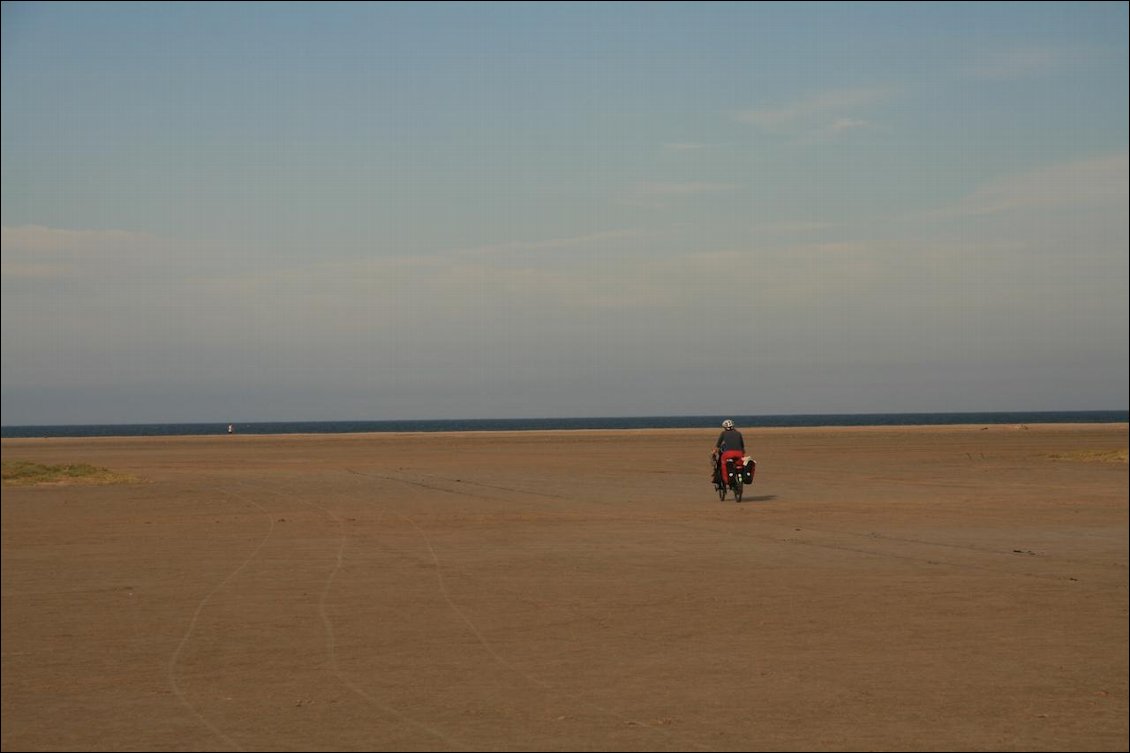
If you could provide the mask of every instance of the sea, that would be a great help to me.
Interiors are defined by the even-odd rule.
[[[1035,424],[1048,423],[1128,423],[1130,410],[1091,411],[1000,412],[892,413],[783,415],[708,415],[567,418],[384,420],[247,422],[231,424],[232,433],[259,435],[364,433],[419,432],[480,432],[503,431],[652,429],[690,428],[716,429],[726,417],[733,419],[739,428],[788,427]],[[22,426],[1,426],[0,433],[3,438],[191,436],[229,434],[229,423],[147,423],[125,424]]]

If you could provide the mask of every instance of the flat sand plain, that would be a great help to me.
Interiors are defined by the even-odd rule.
[[[717,430],[605,431],[3,440],[3,459],[95,464],[138,476],[138,484],[3,488],[2,750],[778,750],[1128,750],[1128,475],[1126,461],[1101,461],[1102,453],[1127,448],[1127,424],[743,430],[759,471],[743,503],[720,502],[708,482],[708,454]]]

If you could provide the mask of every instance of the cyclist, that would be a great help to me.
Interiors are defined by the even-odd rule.
[[[722,474],[727,460],[734,460],[736,470],[740,467],[745,453],[744,439],[740,431],[735,428],[734,422],[730,419],[722,421],[722,430],[717,439],[711,454],[714,464],[714,482],[725,485],[725,479]]]

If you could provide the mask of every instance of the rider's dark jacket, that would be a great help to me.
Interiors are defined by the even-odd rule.
[[[729,429],[721,432],[716,442],[715,446],[720,452],[733,451],[745,451],[743,435],[736,429]]]

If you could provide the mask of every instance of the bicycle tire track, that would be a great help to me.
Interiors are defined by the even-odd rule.
[[[571,698],[575,702],[601,715],[612,718],[626,725],[642,728],[672,741],[679,739],[673,732],[637,719],[631,718],[574,694],[564,692],[550,683],[528,673],[499,654],[470,618],[454,601],[443,577],[441,561],[426,532],[409,517],[396,513],[398,517],[415,529],[423,541],[433,563],[439,591],[445,602],[492,659],[501,666],[533,686],[550,693]],[[345,470],[356,475],[400,483],[420,488],[500,501],[508,501],[485,495],[476,495],[447,489],[412,480],[381,475],[364,473],[350,469]],[[692,741],[689,746],[699,750],[710,750],[709,746]]]
[[[184,650],[195,630],[201,614],[212,598],[218,593],[254,560],[265,546],[275,530],[275,521],[263,506],[238,494],[217,487],[218,491],[228,496],[259,508],[268,519],[268,530],[253,551],[229,574],[200,600],[195,609],[185,632],[170,658],[167,668],[167,676],[173,692],[178,698],[206,728],[230,746],[240,751],[245,750],[241,745],[209,721],[186,696],[177,679],[177,665]]]
[[[327,607],[328,597],[334,580],[344,565],[347,539],[343,520],[326,507],[289,493],[263,488],[266,492],[288,500],[296,500],[300,503],[325,514],[335,523],[338,529],[338,544],[334,566],[324,582],[318,599],[318,611],[325,633],[326,649],[331,671],[340,683],[350,691],[379,710],[402,721],[406,724],[437,739],[454,749],[468,749],[465,745],[430,726],[379,700],[346,676],[340,665],[336,649],[336,639],[332,620],[329,615]],[[383,510],[377,520],[383,518]]]

